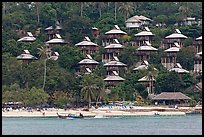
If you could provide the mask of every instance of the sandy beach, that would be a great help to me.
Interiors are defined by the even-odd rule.
[[[103,107],[96,109],[92,108],[88,110],[90,111],[83,111],[83,109],[82,108],[76,109],[73,110],[73,109],[66,110],[62,109],[53,109],[55,108],[45,110],[43,111],[38,111],[34,110],[31,112],[29,112],[25,110],[18,110],[2,111],[2,116],[5,117],[57,117],[57,113],[62,114],[69,114],[67,113],[73,114],[77,114],[81,113],[86,117],[92,117],[100,115],[107,116],[134,116],[153,115],[157,114],[162,115],[186,115],[187,112],[190,112],[196,109],[202,109],[202,107],[182,107],[175,109],[177,108],[160,107],[154,106],[156,107],[150,107],[144,106],[146,107],[137,106],[132,107],[134,108],[121,108],[115,107],[111,108],[111,109],[107,107]]]

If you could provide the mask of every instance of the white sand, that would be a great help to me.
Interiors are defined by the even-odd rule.
[[[31,112],[20,110],[22,111],[12,110],[7,112],[3,112],[2,110],[2,116],[7,117],[57,117],[57,113],[64,114],[62,113],[66,114],[68,113],[77,114],[81,113],[85,116],[93,116],[93,117],[97,115],[110,116],[134,116],[151,115],[155,115],[155,113],[158,113],[160,115],[185,115],[185,112],[179,111],[174,108],[158,107],[135,107],[132,109],[131,110],[127,108],[126,111],[122,111],[126,109],[119,109],[114,108],[110,109],[107,107],[106,108],[90,109],[90,111],[82,111],[81,109],[73,110],[69,110],[65,111],[64,109],[48,110],[44,111],[35,111]],[[159,110],[168,110],[166,111],[157,111]],[[156,111],[151,109],[159,109]],[[140,110],[139,112],[133,110]],[[128,110],[130,111],[127,111]]]

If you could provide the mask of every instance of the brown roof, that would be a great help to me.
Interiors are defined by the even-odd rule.
[[[191,100],[191,98],[187,96],[180,92],[163,92],[159,94],[152,98],[152,100]]]

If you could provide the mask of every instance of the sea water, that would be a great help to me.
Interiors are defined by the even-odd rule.
[[[148,116],[114,117],[107,117],[95,118],[93,117],[81,119],[61,119],[57,117],[26,118],[26,117],[13,118],[9,118],[3,117],[2,120],[2,134],[5,135],[202,135],[202,115],[198,114],[193,115],[177,116]]]

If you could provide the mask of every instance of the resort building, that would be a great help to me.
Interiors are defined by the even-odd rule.
[[[178,43],[178,46],[179,44],[181,49],[184,45],[184,40],[188,37],[182,34],[181,33],[179,29],[176,29],[174,33],[165,37],[166,38],[162,41],[161,48],[166,49],[170,48],[175,45],[174,44],[174,43]]]
[[[141,16],[136,15],[130,18],[125,21],[127,29],[128,28],[140,28],[142,26],[148,26],[152,21],[152,20],[144,16],[140,15]]]
[[[31,32],[27,32],[27,36],[24,37],[17,40],[19,42],[34,42],[36,39]]]
[[[46,44],[48,47],[52,47],[56,46],[65,45],[66,43],[64,39],[62,39],[62,38],[59,34],[55,34],[55,37],[52,39],[46,42]]]
[[[37,58],[30,54],[31,53],[27,50],[24,50],[22,54],[16,57],[18,60],[22,60],[23,62],[23,64],[29,64],[32,60],[36,60]]]
[[[183,67],[179,64],[181,63],[175,63],[173,68],[169,69],[169,71],[174,71],[180,74],[188,73],[190,72],[182,68]]]
[[[108,75],[104,80],[106,88],[107,87],[111,86],[115,86],[119,83],[124,81],[125,79],[119,76],[119,74],[115,71],[113,71],[111,75]]]
[[[62,26],[60,25],[58,21],[57,21],[55,25],[54,26],[50,26],[45,29],[45,30],[47,33],[47,41],[52,39],[55,38],[56,33],[57,34],[61,34],[62,30]]]
[[[145,27],[145,30],[138,33],[134,35],[135,37],[134,41],[132,42],[132,46],[141,46],[145,44],[145,41],[147,41],[151,44],[152,44],[153,38],[155,34],[154,34],[150,31],[148,27]]]
[[[166,70],[172,69],[176,63],[177,51],[178,53],[180,49],[180,45],[177,44],[179,43],[173,43],[175,44],[171,47],[165,50],[161,58],[161,64],[166,68],[168,69]]]
[[[81,60],[78,64],[80,65],[80,73],[84,73],[87,72],[91,73],[97,66],[99,63],[97,61],[93,60],[94,59],[90,56],[92,55],[87,54],[85,59]]]
[[[119,75],[119,70],[123,69],[126,70],[127,70],[127,65],[119,61],[119,60],[116,56],[112,57],[115,59],[105,64],[104,65],[105,69],[106,67],[106,75],[111,75],[113,71],[116,71]]]
[[[95,53],[99,51],[99,46],[95,43],[91,42],[91,39],[90,41],[89,37],[86,36],[83,41],[76,44],[74,45],[76,46],[80,49],[83,55],[86,56],[88,54],[90,54]]]
[[[145,76],[141,78],[137,81],[145,85],[148,92],[148,94],[154,94],[154,86],[153,86],[155,82],[155,78],[153,77],[149,78],[151,77]]]
[[[193,41],[193,42],[192,46],[195,47],[195,52],[197,53],[202,52],[202,36],[201,36],[197,38]]]
[[[173,92],[163,92],[157,95],[151,99],[154,104],[158,104],[169,105],[174,105],[183,104],[190,103],[188,102],[192,99],[191,98],[187,96],[180,92],[175,92],[171,91]]]
[[[183,23],[181,24],[188,26],[186,25],[190,26],[194,24],[198,24],[197,23],[196,19],[191,17],[186,17],[188,18],[183,19]]]
[[[194,68],[194,72],[198,73],[202,72],[202,51],[200,52],[195,55]]]
[[[102,45],[105,46],[109,45],[114,42],[114,39],[118,39],[123,38],[128,36],[128,34],[120,29],[118,25],[114,25],[113,29],[112,29],[109,31],[105,33],[105,36],[102,41]]]
[[[102,54],[102,62],[105,62],[106,63],[112,60],[114,60],[114,56],[117,56],[115,57],[119,56],[120,52],[123,50],[124,46],[120,44],[118,40],[116,39],[115,38],[112,44],[111,42],[111,44],[106,46],[105,49],[105,53]]]
[[[150,59],[150,54],[153,52],[157,52],[155,51],[159,50],[151,46],[152,45],[148,42],[150,41],[145,41],[145,44],[144,45],[139,47],[139,48],[136,49],[136,53],[139,59],[139,61],[148,60]]]

